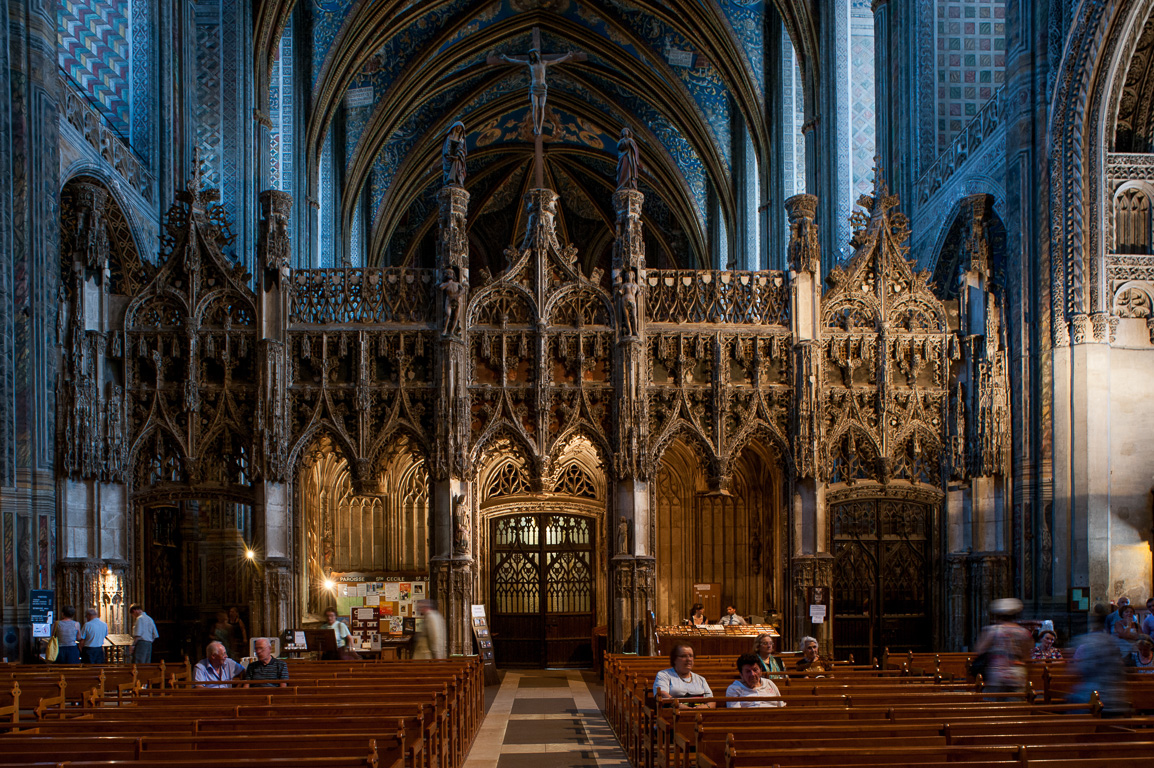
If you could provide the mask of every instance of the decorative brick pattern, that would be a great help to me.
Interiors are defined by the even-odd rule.
[[[938,0],[935,31],[936,77],[937,153],[944,151],[953,139],[977,114],[1004,81],[1005,61],[1005,0]]]
[[[63,0],[58,7],[58,63],[63,71],[98,108],[114,130],[127,140],[130,126],[129,91],[129,4],[124,0]]]
[[[876,152],[875,74],[874,29],[873,15],[866,3],[864,9],[859,0],[854,0],[851,10],[850,71],[851,120],[850,124],[853,197],[855,201],[861,195],[871,193],[873,188],[872,176]]]

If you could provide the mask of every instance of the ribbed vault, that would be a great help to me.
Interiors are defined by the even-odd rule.
[[[647,232],[660,234],[650,260],[695,267],[706,259],[708,221],[715,217],[732,233],[738,220],[733,162],[736,126],[743,126],[762,177],[768,173],[771,152],[764,85],[776,64],[750,52],[764,41],[762,10],[735,0],[618,1],[610,0],[364,0],[349,4],[316,2],[296,11],[310,16],[313,84],[303,140],[310,198],[317,199],[322,157],[338,131],[339,228],[347,244],[354,225],[363,233],[365,263],[419,264],[428,249],[439,176],[439,154],[445,130],[456,119],[464,120],[469,136],[469,192],[493,200],[495,178],[516,173],[532,153],[532,136],[502,138],[479,147],[480,133],[522,121],[529,95],[524,67],[487,65],[490,53],[524,54],[531,46],[531,31],[537,27],[545,52],[582,51],[588,58],[550,69],[548,102],[561,119],[586,130],[567,131],[550,120],[545,127],[549,174],[563,184],[561,217],[590,269],[612,233],[610,202],[617,136],[622,126],[632,129],[642,149]],[[813,15],[808,0],[776,0],[784,25],[794,39],[808,94],[817,82]],[[254,10],[257,68],[274,60],[277,34],[296,5],[290,0],[265,0]],[[347,94],[373,86],[371,115],[347,121]],[[518,236],[510,225],[502,243],[489,230],[470,232],[474,244],[497,254]],[[522,200],[513,194],[506,219],[516,221]],[[506,154],[488,161],[483,157],[486,152]]]

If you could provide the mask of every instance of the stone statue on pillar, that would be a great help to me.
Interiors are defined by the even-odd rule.
[[[463,187],[466,175],[466,164],[467,150],[465,142],[465,127],[463,122],[457,121],[449,128],[443,147],[442,156],[443,186],[450,186]]]
[[[620,134],[620,138],[617,144],[618,155],[617,168],[617,191],[630,190],[637,191],[640,168],[640,159],[638,146],[633,138],[631,130],[627,127],[623,127]]]

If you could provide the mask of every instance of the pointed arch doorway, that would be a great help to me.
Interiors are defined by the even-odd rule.
[[[524,511],[490,518],[490,573],[493,638],[495,653],[503,666],[548,667],[580,667],[592,664],[592,633],[596,616],[595,565],[596,519],[590,516],[565,512],[532,512]]]

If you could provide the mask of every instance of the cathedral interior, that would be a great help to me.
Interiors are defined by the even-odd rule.
[[[471,605],[487,606],[499,664],[587,665],[595,626],[613,651],[652,651],[654,627],[681,623],[699,582],[716,583],[741,614],[778,626],[787,649],[811,633],[834,655],[971,648],[992,599],[1013,596],[1066,637],[1084,630],[1093,603],[1151,597],[1154,459],[1141,445],[1154,438],[1154,3],[1132,0],[0,0],[0,577],[5,658],[33,658],[31,592],[53,589],[56,606],[95,607],[115,631],[126,631],[130,603],[142,602],[160,629],[154,658],[197,657],[213,615],[239,605],[254,635],[316,624],[345,576],[425,582],[448,622],[450,653],[472,653]],[[805,602],[813,586],[831,594],[829,621],[813,625]]]

